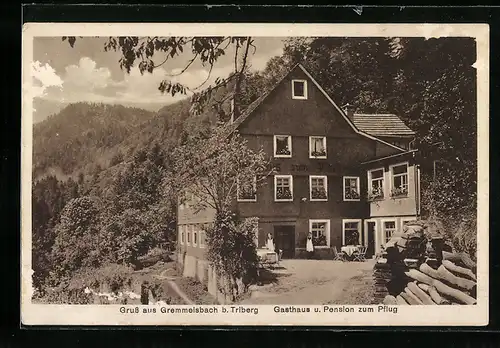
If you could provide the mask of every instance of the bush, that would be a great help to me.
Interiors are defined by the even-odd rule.
[[[109,264],[98,269],[86,268],[76,273],[69,282],[68,289],[83,289],[87,286],[94,289],[98,289],[102,286],[108,286],[111,292],[117,293],[120,290],[131,287],[133,279],[132,275],[133,269],[125,265],[113,264]]]
[[[257,218],[252,218],[239,221],[235,216],[228,212],[217,215],[213,225],[207,232],[208,261],[216,270],[218,276],[224,286],[220,289],[224,295],[232,297],[233,300],[247,289],[248,285],[256,280],[258,261],[255,242],[255,230],[257,227]]]

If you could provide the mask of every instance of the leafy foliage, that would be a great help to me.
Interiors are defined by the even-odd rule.
[[[223,211],[217,214],[213,226],[207,230],[207,243],[208,248],[207,257],[209,261],[215,268],[221,280],[225,280],[225,285],[220,289],[226,296],[230,296],[233,300],[244,291],[246,286],[255,280],[257,273],[258,261],[255,244],[255,230],[257,227],[257,219],[253,218],[241,221],[233,214]]]
[[[84,196],[70,201],[63,210],[61,215],[60,222],[55,228],[55,232],[56,236],[53,248],[53,272],[56,277],[63,277],[83,267],[95,267],[99,265],[101,261],[101,249],[103,240],[100,237],[98,228],[100,207],[102,202],[99,198],[95,197]]]
[[[33,228],[32,237],[32,267],[34,272],[33,281],[35,287],[40,289],[50,272],[52,261],[50,255],[50,251],[54,243],[56,234],[54,228],[59,222],[61,212],[66,203],[79,196],[79,187],[77,183],[71,180],[64,182],[60,182],[53,176],[48,176],[41,180],[33,183],[32,208],[32,224]]]

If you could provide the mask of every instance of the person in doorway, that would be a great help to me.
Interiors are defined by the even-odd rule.
[[[268,239],[267,237],[266,247],[270,252],[274,252],[275,250],[275,245],[273,237],[271,233],[268,233]]]
[[[314,254],[314,247],[312,239],[312,233],[309,233],[306,241],[306,245],[307,257],[308,259],[312,259]]]

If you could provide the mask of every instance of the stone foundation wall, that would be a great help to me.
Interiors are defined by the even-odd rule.
[[[208,292],[221,304],[226,304],[231,302],[219,290],[219,286],[223,286],[223,282],[217,278],[216,271],[209,265],[208,261],[196,258],[195,256],[186,255],[179,257],[179,265],[181,268],[183,277],[189,277],[197,279],[202,284],[207,286]]]

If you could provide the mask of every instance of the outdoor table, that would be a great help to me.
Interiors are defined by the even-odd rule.
[[[264,263],[268,261],[268,255],[271,254],[273,255],[277,263],[278,259],[278,254],[275,252],[268,249],[257,249],[257,255],[259,258],[261,260],[259,261]]]
[[[352,260],[354,256],[354,253],[359,250],[359,247],[354,245],[347,245],[341,247],[341,252],[344,252],[349,260]]]

